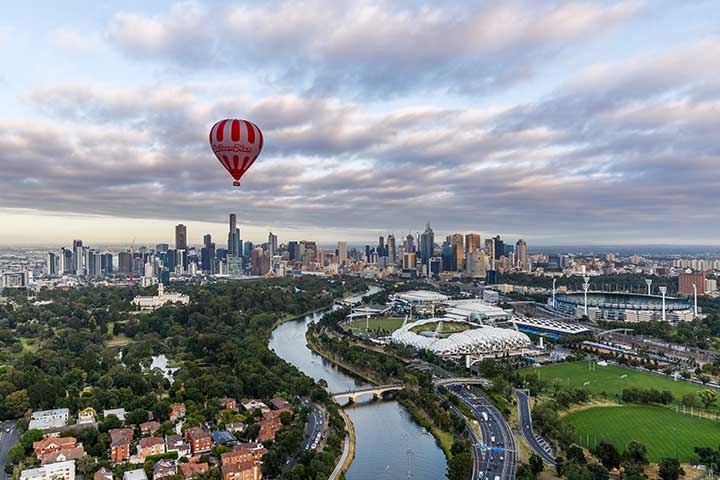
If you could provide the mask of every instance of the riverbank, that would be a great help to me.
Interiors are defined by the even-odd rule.
[[[359,291],[348,293],[339,299],[333,299],[333,302],[329,305],[311,310],[301,314],[289,314],[281,318],[276,320],[273,324],[272,330],[283,324],[287,322],[300,320],[306,317],[332,308],[336,301],[343,301],[353,297],[366,294],[370,290],[368,289],[364,291]]]
[[[353,422],[351,420],[344,410],[340,409],[340,412],[345,422],[348,433],[347,451],[343,453],[344,459],[340,468],[338,478],[342,478],[342,476],[350,467],[355,457],[356,441],[356,436]]]
[[[377,385],[382,385],[384,380],[366,371],[360,369],[339,359],[337,356],[327,351],[321,347],[315,336],[311,333],[311,329],[307,329],[306,336],[307,345],[311,350],[332,363],[341,369],[366,381],[367,382]]]

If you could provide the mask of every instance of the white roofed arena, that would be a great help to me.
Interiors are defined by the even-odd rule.
[[[409,323],[392,333],[391,342],[419,349],[428,350],[438,355],[448,357],[455,357],[470,356],[474,358],[493,358],[508,355],[521,355],[531,346],[531,340],[527,335],[511,329],[506,329],[487,326],[479,326],[466,321],[452,320],[453,323],[464,323],[468,324],[468,330],[452,334],[445,338],[429,337],[417,334],[411,330],[422,325],[448,321],[448,319],[432,318]]]

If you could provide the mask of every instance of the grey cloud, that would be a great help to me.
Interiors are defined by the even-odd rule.
[[[280,85],[304,85],[307,91],[317,96],[340,93],[363,98],[391,96],[414,89],[483,95],[531,78],[542,65],[577,43],[583,43],[615,28],[642,10],[639,2],[623,1],[592,3],[565,0],[546,5],[531,1],[491,2],[444,2],[441,6],[433,2],[398,3],[367,0],[327,2],[316,0],[301,3],[288,0],[233,6],[185,2],[170,9],[166,14],[154,16],[128,12],[116,14],[108,26],[107,39],[131,57],[167,63],[189,69],[222,68],[261,75]]]

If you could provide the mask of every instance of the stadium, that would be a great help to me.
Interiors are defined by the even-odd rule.
[[[531,341],[528,336],[515,330],[484,326],[480,326],[466,321],[452,320],[452,323],[461,324],[467,324],[467,330],[451,334],[445,338],[428,332],[414,333],[426,325],[448,322],[448,319],[432,318],[409,323],[392,333],[391,342],[419,349],[428,350],[440,356],[451,357],[471,356],[477,358],[500,357],[506,355],[522,355],[531,345]]]
[[[639,294],[621,293],[588,292],[587,299],[588,317],[593,320],[639,322],[655,320],[659,321],[663,320],[663,302],[662,297],[658,296]],[[692,303],[687,299],[672,297],[665,297],[665,304],[666,320],[671,322],[690,321],[694,318],[694,311]],[[584,316],[585,306],[584,292],[569,292],[571,293],[557,294],[554,307],[561,312],[579,317]],[[552,306],[552,298],[547,301]]]

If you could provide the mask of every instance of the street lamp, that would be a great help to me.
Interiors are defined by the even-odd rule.
[[[645,279],[645,283],[647,284],[647,295],[650,296],[651,294],[651,287],[653,280],[651,279]]]
[[[586,276],[584,278],[583,288],[584,290],[584,315],[588,317],[588,310],[587,295],[589,287],[589,284],[590,278]]]
[[[666,298],[667,288],[666,286],[662,286],[658,288],[662,296],[662,318],[663,322],[666,321]]]

